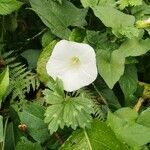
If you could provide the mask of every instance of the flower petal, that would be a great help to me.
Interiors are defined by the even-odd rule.
[[[63,40],[62,40],[56,44],[54,48],[51,56],[49,60],[46,65],[47,73],[55,79],[58,77],[63,81],[65,90],[70,92],[73,91],[80,89],[80,88],[88,85],[94,81],[96,79],[97,75],[96,58],[94,49],[89,45],[87,44],[80,43]],[[80,62],[80,64],[76,67],[70,65],[72,57],[73,58],[75,57],[79,58]]]
[[[61,78],[63,81],[65,90],[71,92],[79,89],[90,84],[96,79],[97,75],[97,68],[92,65],[94,64],[89,64],[84,66],[83,67],[79,69],[81,70],[71,70],[66,72],[60,76],[58,77]],[[90,70],[89,68],[90,66]]]

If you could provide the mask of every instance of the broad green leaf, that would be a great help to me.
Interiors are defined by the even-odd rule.
[[[139,56],[143,54],[144,54],[150,50],[150,39],[148,38],[144,40],[140,39],[140,40],[136,38],[132,39],[129,39],[124,42],[120,47],[118,50],[126,57],[133,56]]]
[[[103,33],[99,31],[93,31],[87,30],[86,33],[86,37],[85,42],[92,46],[95,50],[96,51],[100,50],[101,49],[107,49],[111,51],[116,50],[114,49],[118,49],[118,44],[114,42],[110,41],[110,40],[106,32]]]
[[[116,3],[119,4],[119,7],[121,10],[125,8],[125,7],[132,6],[142,5],[142,0],[120,0]]]
[[[63,1],[62,5],[61,5],[58,3],[51,0],[29,0],[33,9],[39,16],[42,20],[45,25],[51,29],[52,33],[63,39],[67,39],[69,38],[70,30],[67,28],[70,26],[82,26],[86,25],[85,17],[87,13],[87,10],[83,9],[79,9],[75,7],[72,3],[66,0]]]
[[[137,117],[137,113],[133,110],[128,108],[123,108],[114,113],[109,112],[108,115],[107,122],[108,124],[115,133],[118,138],[123,142],[127,143],[129,146],[134,147],[139,147],[144,145],[150,142],[150,128],[147,127],[137,123],[136,121]]]
[[[150,108],[148,108],[140,114],[137,120],[137,124],[138,123],[142,125],[146,126],[150,128]]]
[[[69,37],[69,40],[72,41],[79,42],[83,42],[84,38],[86,34],[85,29],[78,28],[74,28],[71,33]]]
[[[43,150],[40,144],[38,143],[34,143],[28,140],[24,137],[17,143],[15,150]]]
[[[101,51],[99,50],[97,54],[97,59],[98,71],[99,73],[103,78],[109,87],[110,88],[112,89],[115,83],[120,79],[121,75],[123,75],[124,69],[125,58],[123,56],[120,52],[116,50],[112,52],[112,53],[106,50],[101,50]]]
[[[21,7],[23,3],[15,0],[0,0],[0,15],[6,15],[12,13],[12,12],[17,10]]]
[[[142,5],[136,6],[137,7],[132,7],[131,11],[131,15],[132,14],[139,20],[143,20],[148,19],[148,17],[150,14],[150,5],[147,4],[143,1]]]
[[[112,6],[115,4],[115,0],[81,0],[81,2],[84,8],[85,6],[85,8],[88,7],[101,6],[106,6],[104,5],[109,6],[107,5]]]
[[[62,80],[58,78],[56,78],[56,81],[52,82],[48,82],[47,87],[50,89],[46,89],[42,92],[44,93],[46,102],[49,103],[54,104],[62,102],[65,97],[65,94]],[[53,99],[51,99],[51,96],[53,96]]]
[[[33,69],[36,68],[37,64],[37,61],[40,54],[40,50],[36,49],[29,49],[25,50],[22,54],[21,52],[21,56],[22,56],[27,60],[29,69]]]
[[[62,145],[61,150],[107,150],[128,150],[128,148],[122,143],[117,139],[113,131],[107,126],[105,122],[101,122],[98,120],[94,120],[92,124],[90,129],[88,129],[78,130],[74,132],[73,133],[69,139]]]
[[[0,104],[1,104],[3,96],[4,96],[6,91],[9,84],[9,70],[7,67],[0,75]]]
[[[112,90],[108,88],[106,88],[100,91],[102,95],[106,100],[108,103],[110,109],[113,110],[119,109],[121,106],[117,98]]]
[[[78,97],[74,97],[72,98],[68,96],[66,97],[63,96],[62,92],[59,91],[62,91],[57,88],[54,88],[54,91],[53,91],[49,89],[44,90],[44,97],[46,101],[47,104],[49,104],[46,110],[45,115],[45,122],[48,123],[48,127],[50,131],[51,134],[55,132],[56,132],[59,127],[63,129],[65,125],[74,129],[75,129],[79,126],[82,128],[91,126],[90,125],[91,119],[92,119],[91,114],[92,113],[94,112],[93,108],[93,104],[91,99],[86,98],[80,95]],[[56,84],[55,86],[57,87],[58,85]],[[59,88],[59,89],[63,89],[61,88]]]
[[[46,68],[46,64],[50,57],[53,49],[57,42],[55,39],[54,41],[52,41],[49,45],[44,48],[40,55],[38,59],[37,66],[37,72],[39,76],[40,81],[46,84],[47,84],[49,80],[52,81],[52,79],[47,73]]]
[[[125,58],[131,56],[138,56],[144,54],[148,51],[150,50],[150,41],[149,39],[143,40],[139,40],[135,38],[136,39],[129,39],[124,42],[119,48],[111,53],[110,51],[98,50],[97,57],[98,70],[100,75],[101,75],[107,84],[110,88],[113,88],[114,84],[120,79],[121,75],[123,75],[124,69]]]
[[[30,104],[26,104],[23,109],[22,112],[18,112],[18,113],[21,123],[23,123],[27,125],[27,129],[28,129],[27,131],[30,136],[35,140],[38,142],[42,143],[46,141],[49,137],[48,129],[46,124],[45,124],[43,120],[44,120],[44,115],[45,109],[40,105],[36,103],[28,103]]]
[[[50,30],[49,30],[45,33],[44,34],[42,37],[42,42],[41,40],[42,45],[44,48],[50,44],[48,43],[50,43],[56,38],[55,35],[54,36]]]
[[[84,8],[85,7],[90,7],[97,6],[97,5],[99,2],[99,0],[81,0],[81,2]]]
[[[0,143],[3,142],[4,138],[3,133],[3,118],[0,114]]]
[[[116,36],[123,35],[127,36],[128,38],[132,38],[136,36],[138,36],[138,28],[137,30],[134,26],[135,19],[134,16],[125,14],[118,10],[110,6],[96,6],[91,8],[93,9],[95,15],[101,20],[106,27],[108,27],[112,28],[112,31]]]
[[[126,65],[124,75],[122,76],[121,77],[119,81],[120,86],[124,94],[125,100],[125,104],[128,105],[133,104],[135,98],[134,93],[135,93],[137,89],[138,79],[137,74],[137,70],[135,66],[133,65]]]
[[[64,0],[52,0],[58,2],[61,4],[62,4],[62,1]]]
[[[128,122],[135,122],[138,117],[138,113],[132,109],[128,107],[123,107],[125,108],[118,109],[114,114],[120,118]]]
[[[57,94],[63,97],[64,99],[65,95],[63,84],[63,81],[61,79],[57,78],[56,79],[55,88],[55,92],[59,93]]]
[[[61,99],[62,102],[54,104],[53,105],[50,101],[50,99],[48,104],[52,104],[46,109],[45,116],[45,122],[49,124],[48,125],[51,135],[54,132],[56,132],[58,128],[59,127],[63,129],[65,125],[74,129],[75,129],[79,126],[82,128],[87,127],[85,126],[89,127],[90,125],[91,119],[92,119],[90,114],[93,113],[93,105],[91,101],[91,100],[88,99],[83,97],[76,97],[74,98],[69,98],[65,100]],[[51,99],[56,99],[55,96],[51,95]],[[57,102],[59,101],[58,99]]]
[[[21,137],[25,135],[24,131],[23,133],[22,130],[21,130],[17,127],[22,124],[21,123],[20,119],[18,115],[18,111],[20,111],[20,108],[18,107],[18,103],[15,103],[11,105],[9,109],[10,113],[10,115],[12,122],[8,124],[8,128],[6,132],[6,145],[4,146],[9,147],[13,148],[14,147],[10,145],[9,143],[10,141],[8,140],[11,140],[11,143],[13,139],[15,142],[15,146],[16,146],[16,142],[20,140]],[[13,138],[13,133],[14,134],[14,140]],[[8,135],[11,134],[10,136]],[[12,124],[13,122],[13,126]],[[10,133],[7,133],[8,132]]]
[[[14,137],[14,127],[12,122],[10,122],[7,126],[5,138],[5,149],[8,150],[14,150],[15,148],[15,138],[16,134]]]

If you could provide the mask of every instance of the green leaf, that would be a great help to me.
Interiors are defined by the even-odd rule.
[[[118,109],[114,114],[120,118],[128,122],[135,122],[138,117],[138,113],[132,109],[128,107],[123,107],[125,108]]]
[[[119,4],[119,7],[121,10],[125,8],[126,7],[131,6],[129,5],[134,6],[142,5],[142,0],[120,0],[116,3]]]
[[[116,43],[111,41],[110,38],[107,34],[107,32],[101,33],[103,32],[97,31],[93,31],[87,30],[86,33],[86,43],[87,43],[92,46],[95,50],[96,51],[97,51],[101,49],[107,49],[111,51],[112,51],[118,48],[118,44]]]
[[[61,79],[57,78],[56,79],[55,87],[54,91],[56,91],[58,95],[63,96],[61,97],[65,98],[64,88],[63,85],[63,81]]]
[[[34,143],[28,140],[24,137],[17,143],[17,145],[15,149],[16,150],[42,150],[42,148],[40,144],[38,143]]]
[[[84,7],[88,7],[101,6],[106,6],[104,5],[109,6],[107,5],[112,6],[115,4],[115,0],[81,0],[81,2]]]
[[[18,112],[18,113],[21,123],[23,123],[27,125],[27,131],[28,133],[32,138],[38,142],[42,143],[46,141],[49,138],[48,129],[47,125],[45,124],[43,120],[44,120],[44,115],[45,109],[40,105],[36,103],[27,103],[24,107],[22,111],[23,112]]]
[[[109,87],[109,88],[113,88],[114,84],[120,79],[121,75],[123,75],[124,69],[125,58],[123,56],[120,52],[116,50],[112,52],[112,53],[107,50],[99,50],[97,54],[97,59],[98,71],[99,73],[103,78]]]
[[[93,104],[91,99],[86,98],[82,96],[74,97],[72,98],[67,96],[67,97],[62,96],[62,95],[60,91],[59,94],[56,87],[56,91],[52,91],[48,89],[44,90],[44,92],[46,103],[49,104],[49,105],[46,110],[45,115],[45,122],[48,123],[48,127],[50,131],[51,135],[54,131],[55,133],[59,127],[63,129],[65,125],[74,129],[76,129],[79,125],[81,128],[88,127],[89,127],[92,118],[90,114],[94,112],[93,108]],[[60,93],[61,95],[59,95]]]
[[[133,56],[139,56],[143,54],[144,54],[150,50],[150,39],[148,38],[144,40],[140,39],[140,40],[136,38],[132,39],[129,39],[124,42],[120,47],[118,50],[126,57]]]
[[[22,54],[21,52],[21,56],[22,56],[27,60],[29,67],[28,65],[29,69],[33,69],[36,68],[37,64],[37,61],[40,54],[40,50],[36,49],[29,49],[25,50]]]
[[[140,114],[137,120],[137,124],[138,123],[142,125],[146,126],[150,128],[150,108],[148,108]]]
[[[39,87],[39,81],[37,75],[34,73],[33,73],[26,68],[25,65],[20,65],[20,63],[15,63],[17,64],[13,64],[11,69],[10,78],[10,83],[8,89],[6,93],[5,98],[9,95],[11,94],[11,97],[9,97],[12,101],[17,98],[19,98],[19,100],[23,100],[27,97],[26,96],[25,94],[30,92],[32,89],[32,92],[38,89]]]
[[[52,82],[48,82],[47,87],[50,89],[45,89],[43,93],[44,93],[45,97],[47,103],[49,103],[49,99],[53,105],[54,102],[54,104],[57,103],[58,100],[58,104],[59,103],[63,101],[61,100],[65,98],[65,94],[62,80],[58,78],[56,78],[56,81]],[[51,97],[53,95],[54,93],[54,96],[52,100]]]
[[[7,126],[6,134],[5,141],[5,149],[8,150],[14,150],[15,148],[15,138],[16,134],[14,137],[14,127],[12,122],[10,122]]]
[[[3,133],[3,118],[0,114],[0,143],[3,142],[4,138]],[[0,146],[1,146],[1,145],[0,144]]]
[[[83,42],[85,35],[86,35],[85,30],[85,29],[78,28],[74,28],[71,33],[69,37],[69,40],[72,41],[79,42]]]
[[[17,10],[21,7],[23,3],[15,0],[0,0],[0,9],[1,7],[0,11],[0,15],[6,15],[12,13],[12,12]]]
[[[91,8],[93,9],[95,15],[101,20],[106,27],[108,27],[112,28],[112,31],[116,36],[123,35],[127,36],[128,38],[132,38],[136,36],[137,38],[138,34],[138,28],[137,30],[134,26],[135,19],[134,16],[125,14],[114,8],[110,6],[96,6]]]
[[[118,138],[123,142],[127,143],[129,146],[134,147],[139,147],[144,145],[150,142],[150,128],[147,127],[137,123],[136,121],[137,117],[137,113],[133,110],[129,108],[123,108],[114,113],[109,112],[108,115],[107,122],[108,124],[115,133]]]
[[[109,50],[98,50],[97,57],[97,62],[99,74],[101,75],[107,84],[110,88],[113,88],[114,84],[120,79],[121,75],[123,75],[124,71],[124,68],[125,58],[131,56],[139,56],[146,53],[146,52],[150,50],[150,40],[148,39],[143,40],[139,40],[135,38],[136,39],[129,39],[124,42],[118,49],[112,52]]]
[[[4,96],[6,91],[9,84],[9,70],[7,67],[0,75],[0,104],[1,104],[3,96]]]
[[[91,7],[96,6],[99,2],[99,0],[81,0],[81,2],[84,8],[85,7]]]
[[[46,68],[46,64],[50,57],[53,49],[57,42],[55,39],[54,41],[52,41],[49,45],[44,48],[40,55],[38,59],[37,66],[37,72],[39,76],[40,81],[46,84],[50,81],[54,80],[47,74]]]
[[[112,90],[108,88],[106,88],[100,91],[102,95],[106,100],[108,103],[110,109],[113,110],[119,109],[121,106],[117,98]]]
[[[42,20],[45,25],[51,29],[52,33],[63,39],[67,39],[69,38],[70,30],[67,28],[70,26],[82,26],[86,25],[85,17],[87,13],[87,10],[83,9],[79,9],[75,7],[72,3],[66,0],[63,1],[62,5],[61,5],[58,3],[51,0],[29,0],[33,9],[39,16]]]
[[[134,93],[135,93],[137,89],[138,79],[137,74],[137,70],[135,66],[136,65],[126,65],[124,75],[122,76],[121,77],[119,81],[120,86],[124,94],[125,100],[125,104],[128,105],[132,104],[135,101],[133,101],[135,98]]]
[[[62,1],[64,0],[52,0],[58,2],[61,4],[62,4]]]
[[[48,43],[50,43],[56,38],[55,35],[54,36],[50,30],[49,30],[45,33],[44,34],[42,37],[42,45],[44,48],[50,44]]]
[[[90,150],[113,150],[127,150],[128,148],[122,143],[117,139],[113,131],[107,126],[105,122],[101,122],[97,120],[94,120],[92,124],[90,129],[78,130],[74,132],[73,133],[71,136],[64,144],[61,148],[61,150],[83,150],[81,149]]]

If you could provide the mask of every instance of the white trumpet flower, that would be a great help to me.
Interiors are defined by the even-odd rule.
[[[94,49],[89,45],[87,44],[79,43],[65,40],[61,40],[56,44],[54,48],[51,56],[47,63],[46,68],[47,72],[54,80],[58,77],[59,78],[63,81],[65,91],[71,92],[80,89],[80,88],[88,85],[93,82],[96,78],[97,76],[96,57]]]

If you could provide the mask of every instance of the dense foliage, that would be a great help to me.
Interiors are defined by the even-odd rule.
[[[150,4],[149,0],[0,0],[0,150],[66,150],[146,150],[150,149],[150,52]],[[59,77],[55,80],[47,74],[46,64],[50,57],[56,44],[63,39],[80,43],[87,43],[95,49],[98,74],[97,79],[90,85],[73,92],[68,92],[64,90],[63,82]]]

